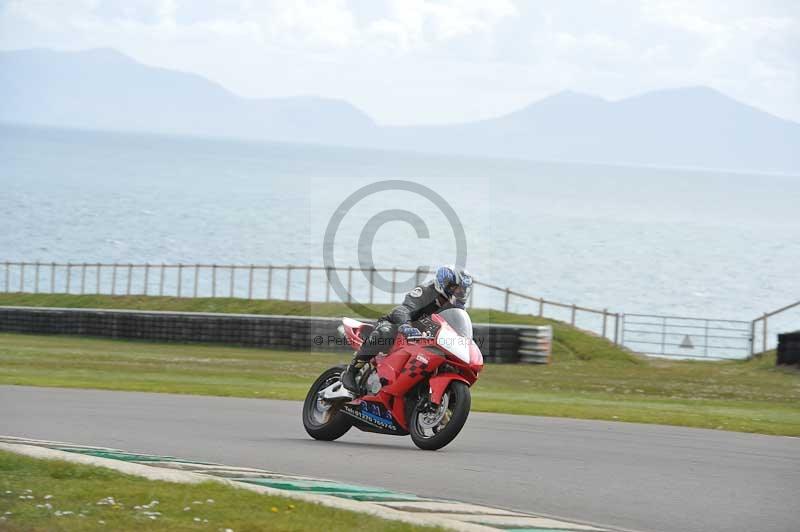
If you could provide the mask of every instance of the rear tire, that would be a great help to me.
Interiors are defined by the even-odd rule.
[[[339,411],[339,407],[347,401],[336,404],[332,404],[319,400],[317,396],[318,392],[339,379],[346,366],[337,366],[327,370],[320,375],[311,387],[308,393],[303,406],[303,423],[306,431],[313,439],[328,441],[336,440],[347,432],[352,426],[350,419],[347,415]]]
[[[442,414],[447,421],[432,428],[426,426],[425,416],[436,416],[425,402],[419,402],[413,407],[409,423],[409,430],[412,440],[417,447],[424,450],[437,450],[449,444],[460,432],[467,420],[471,406],[471,396],[469,388],[466,384],[460,381],[454,380],[448,386],[443,396],[441,409],[447,403]]]

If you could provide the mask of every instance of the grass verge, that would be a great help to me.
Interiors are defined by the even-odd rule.
[[[286,531],[316,531],[385,530],[398,532],[431,531],[439,529],[416,526],[275,496],[264,495],[211,482],[199,484],[183,484],[149,480],[119,473],[109,469],[56,460],[42,460],[0,451],[0,529],[12,531],[91,531],[104,530],[234,531],[257,530]]]
[[[800,373],[794,369],[775,368],[774,353],[748,361],[703,362],[651,360],[629,357],[566,358],[547,366],[487,364],[473,391],[473,409],[480,411],[667,424],[761,433],[800,436]],[[186,345],[57,336],[0,334],[0,384],[54,386],[300,400],[304,397],[310,384],[324,369],[349,359],[348,355],[280,351],[205,345]]]

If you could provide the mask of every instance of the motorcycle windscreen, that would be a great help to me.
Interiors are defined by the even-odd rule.
[[[442,311],[436,314],[449,324],[457,334],[468,339],[473,339],[473,329],[470,317],[465,310],[457,308],[450,308]]]

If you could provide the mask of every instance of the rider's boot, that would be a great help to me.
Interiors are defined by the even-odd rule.
[[[360,393],[356,380],[358,374],[366,362],[355,357],[342,374],[341,379],[342,385],[348,390],[356,394]]]

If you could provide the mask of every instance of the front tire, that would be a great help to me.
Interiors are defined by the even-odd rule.
[[[426,401],[420,401],[413,407],[409,424],[409,430],[412,440],[417,447],[424,450],[437,450],[449,444],[460,432],[467,420],[471,406],[471,396],[469,388],[466,384],[460,381],[454,380],[449,385],[442,397],[442,403],[437,407]]]
[[[339,380],[346,366],[337,366],[327,370],[319,376],[309,390],[303,406],[303,423],[306,431],[313,439],[328,441],[336,440],[347,432],[352,426],[350,419],[347,415],[339,411],[340,404],[333,404],[318,398],[318,392]]]

